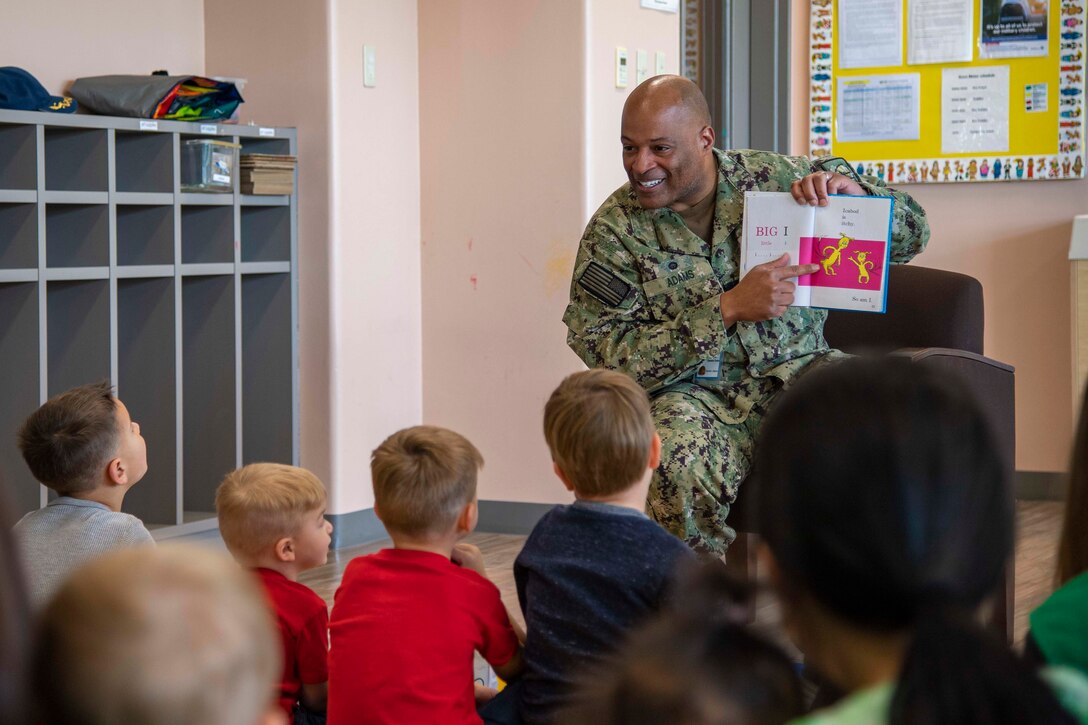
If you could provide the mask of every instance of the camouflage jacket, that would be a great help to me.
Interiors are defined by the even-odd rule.
[[[829,350],[823,335],[826,310],[791,306],[781,318],[758,322],[740,322],[727,331],[720,315],[718,297],[738,282],[740,232],[745,190],[789,191],[792,181],[814,171],[809,159],[751,150],[715,151],[718,163],[718,191],[710,245],[689,230],[679,215],[669,209],[643,210],[627,183],[608,198],[590,220],[580,243],[564,321],[568,327],[567,343],[588,366],[618,369],[630,374],[653,395],[677,388],[702,400],[724,422],[743,422],[752,405],[803,368],[815,354]],[[892,263],[904,263],[923,250],[930,234],[924,211],[909,195],[888,188],[874,178],[864,177],[862,184],[868,194],[893,197]],[[696,379],[696,370],[707,360],[720,360],[720,377]]]

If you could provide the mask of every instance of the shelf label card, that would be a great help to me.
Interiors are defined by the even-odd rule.
[[[203,134],[214,135],[218,135],[218,126],[215,124],[200,124],[200,133]]]
[[[140,120],[139,125],[139,130],[144,131],[154,131],[158,130],[158,125],[157,121]]]
[[[259,129],[259,137],[275,137],[275,128],[261,127]]]

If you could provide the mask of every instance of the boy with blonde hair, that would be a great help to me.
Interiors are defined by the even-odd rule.
[[[108,381],[76,387],[50,399],[27,418],[18,432],[18,446],[34,478],[58,494],[45,507],[27,514],[12,528],[27,577],[28,592],[32,607],[40,609],[71,571],[84,561],[112,549],[154,543],[150,534],[140,519],[120,511],[125,495],[147,472],[146,444],[124,404],[114,396]]]
[[[644,514],[651,474],[659,463],[661,443],[653,425],[646,391],[623,373],[596,368],[568,376],[553,393],[545,406],[544,431],[556,475],[576,499],[573,504],[557,506],[542,517],[529,536],[514,565],[515,582],[528,633],[525,647],[526,673],[510,697],[516,697],[522,721],[530,724],[551,722],[558,710],[568,705],[577,672],[599,662],[619,644],[631,628],[662,607],[676,567],[695,556],[688,547]]]
[[[159,548],[141,547],[108,553],[76,570],[43,612],[34,657],[34,692],[42,725],[194,725],[282,725],[283,719],[271,693],[279,665],[278,649],[271,619],[258,587],[226,557],[205,547],[173,545]]]
[[[335,597],[331,618],[329,717],[333,723],[442,723],[448,725],[482,722],[475,708],[472,653],[477,650],[504,680],[518,676],[521,668],[520,644],[495,585],[488,580],[479,549],[459,541],[475,528],[477,517],[476,478],[484,460],[472,443],[453,431],[431,426],[418,426],[394,433],[373,452],[371,462],[376,514],[385,525],[394,547],[349,562]]]
[[[229,473],[216,491],[216,505],[221,536],[235,560],[258,576],[274,612],[281,637],[283,662],[279,691],[279,706],[296,723],[323,722],[328,690],[328,612],[324,600],[298,580],[300,573],[326,563],[333,527],[324,517],[327,498],[324,486],[312,472],[295,466],[273,463],[253,463]]]

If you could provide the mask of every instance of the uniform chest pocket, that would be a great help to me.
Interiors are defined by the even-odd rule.
[[[722,293],[723,289],[708,259],[689,255],[674,255],[663,258],[657,257],[647,257],[641,260],[644,293],[651,313],[658,319],[663,320],[674,318],[682,312]]]

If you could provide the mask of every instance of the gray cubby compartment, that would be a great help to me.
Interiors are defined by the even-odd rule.
[[[186,522],[214,516],[214,491],[224,475],[235,468],[237,464],[235,346],[235,284],[233,275],[189,276],[183,279],[183,339],[183,407],[184,411],[183,453],[184,486],[183,509]]]
[[[116,209],[116,232],[117,264],[123,266],[146,265],[174,265],[174,206],[138,205],[117,204]]]
[[[79,385],[111,379],[110,332],[110,282],[105,279],[70,281],[51,281],[46,283],[47,309],[47,395],[52,396]]]
[[[33,203],[0,203],[0,269],[36,268],[38,264],[38,234],[37,205]],[[0,132],[0,144],[2,144],[2,132]]]
[[[249,197],[238,194],[181,194],[178,162],[181,142],[198,136],[196,124],[0,110],[0,348],[1,436],[12,442],[19,425],[45,398],[84,383],[110,379],[146,439],[149,471],[126,497],[123,509],[143,519],[159,538],[214,528],[214,492],[223,475],[243,462],[262,460],[298,463],[297,282],[297,210],[295,197]],[[46,499],[13,445],[0,446],[0,473],[19,512],[35,509]],[[295,154],[294,130],[216,126],[216,137],[243,144],[243,152]]]
[[[121,192],[173,193],[174,165],[173,134],[151,134],[144,132],[117,131],[115,137],[116,191]]]
[[[16,511],[24,512],[40,506],[40,490],[26,466],[15,443],[17,430],[26,416],[39,405],[39,337],[38,284],[34,282],[0,284],[0,368],[3,372],[0,381],[3,403],[0,407],[0,438],[4,443],[0,448],[0,475]]]
[[[242,310],[242,367],[245,372],[242,378],[242,445],[243,463],[260,462],[292,463],[291,399],[282,393],[292,387],[291,279],[288,273],[242,275]]]
[[[103,204],[48,203],[46,207],[46,267],[106,267],[109,263],[109,229],[108,206]]]
[[[147,445],[148,473],[126,496],[123,508],[152,526],[178,524],[176,493],[177,437],[175,314],[175,279],[171,278],[124,279],[117,282],[118,394],[139,426]]]
[[[234,261],[234,207],[223,205],[187,205],[182,207],[181,214],[182,242],[182,264],[230,263]]]
[[[52,191],[104,192],[108,190],[108,131],[104,128],[91,128],[46,126],[44,134],[45,154],[45,189]]]
[[[37,150],[36,127],[32,125],[18,125],[0,124],[0,189],[25,190],[33,190],[37,188]]]

